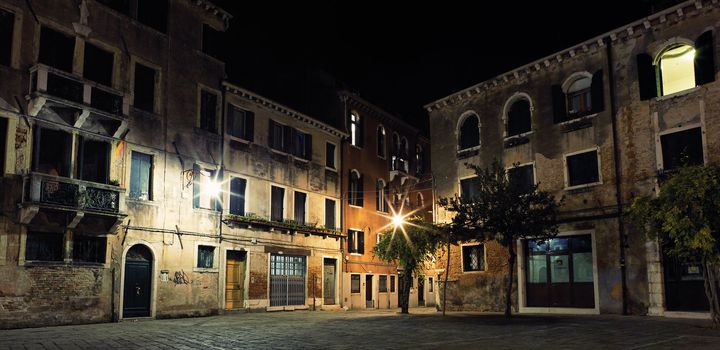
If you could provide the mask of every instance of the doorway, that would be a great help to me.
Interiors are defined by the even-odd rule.
[[[236,309],[244,307],[244,287],[246,264],[246,251],[236,251],[228,250],[226,254],[225,304],[225,309]]]
[[[138,244],[130,248],[126,254],[125,263],[125,267],[123,297],[123,318],[136,317],[149,317],[150,313],[152,266],[153,259],[150,250],[146,246]]]
[[[373,295],[373,275],[366,275],[366,290],[365,294],[366,298],[365,297],[366,303],[366,308],[374,308]]]
[[[331,259],[325,258],[324,261],[323,291],[324,303],[326,305],[335,305],[336,283],[336,259]]]
[[[425,306],[424,291],[424,278],[422,277],[418,277],[418,306]]]
[[[704,286],[703,267],[701,261],[684,261],[678,258],[663,254],[664,285],[665,289],[665,302],[667,311],[709,311],[709,305]]]

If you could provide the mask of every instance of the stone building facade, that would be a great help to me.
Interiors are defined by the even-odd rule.
[[[496,157],[508,168],[511,179],[539,187],[566,201],[561,210],[560,236],[546,242],[530,240],[517,242],[518,268],[514,272],[514,310],[524,312],[668,314],[690,311],[707,312],[707,303],[703,294],[701,266],[694,262],[679,262],[663,256],[662,249],[619,217],[635,196],[651,194],[659,190],[658,181],[685,161],[694,164],[717,164],[718,107],[717,58],[717,32],[720,8],[714,1],[688,1],[518,68],[426,105],[431,125],[433,175],[436,180],[438,197],[472,194],[472,172],[464,167],[465,161],[487,167]],[[503,310],[503,279],[507,271],[506,253],[493,241],[482,246],[468,241],[452,248],[448,290],[448,309]],[[437,221],[449,221],[449,214],[440,208],[437,213]]]
[[[416,128],[358,96],[348,92],[339,92],[344,105],[346,129],[349,136],[342,146],[343,182],[343,193],[347,196],[343,203],[343,231],[347,236],[344,251],[343,283],[344,305],[349,308],[394,308],[398,306],[399,283],[398,266],[381,260],[373,254],[373,248],[382,235],[392,230],[391,221],[394,213],[405,215],[409,214],[422,216],[428,220],[432,219],[433,202],[428,153],[429,141]],[[410,292],[410,306],[433,305],[435,300],[436,278],[433,271],[413,277],[413,286]]]

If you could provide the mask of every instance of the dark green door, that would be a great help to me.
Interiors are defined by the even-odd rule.
[[[151,287],[152,269],[152,255],[148,248],[142,245],[136,245],[129,250],[126,257],[125,268],[125,275],[123,299],[123,318],[138,317],[146,317],[150,316]]]

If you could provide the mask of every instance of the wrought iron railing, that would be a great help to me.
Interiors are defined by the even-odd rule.
[[[66,207],[78,210],[89,210],[112,213],[119,213],[121,208],[121,202],[123,198],[123,192],[121,188],[114,186],[36,173],[32,173],[26,177],[25,184],[24,198],[23,202],[37,203],[55,205]]]

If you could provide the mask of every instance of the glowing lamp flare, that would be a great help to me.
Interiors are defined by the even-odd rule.
[[[392,217],[392,224],[397,227],[398,226],[402,226],[405,222],[405,217],[400,215],[397,215],[397,214]]]
[[[211,180],[207,182],[207,187],[206,185],[205,190],[209,196],[217,198],[220,195],[221,191],[221,185],[218,181],[212,180]]]

